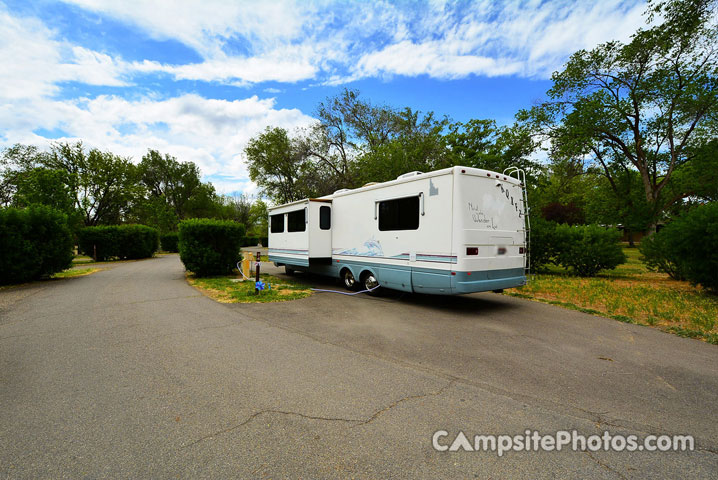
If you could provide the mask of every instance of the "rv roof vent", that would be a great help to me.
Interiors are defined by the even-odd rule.
[[[341,189],[334,192],[332,193],[335,194],[343,193],[349,191],[351,190],[349,189],[343,188],[345,189]]]
[[[379,183],[380,182],[369,182],[365,184],[361,187],[366,187],[375,185]]]
[[[400,179],[412,177],[417,176],[422,174],[424,172],[417,171],[413,171],[401,175],[397,177],[397,180]]]

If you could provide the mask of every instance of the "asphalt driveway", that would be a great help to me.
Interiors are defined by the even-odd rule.
[[[166,256],[144,261],[117,264],[91,276],[0,290],[0,477],[60,477],[428,478],[711,478],[718,470],[718,347],[654,330],[495,294],[443,297],[392,294],[379,298],[324,293],[293,302],[249,305],[219,305],[186,284],[178,256]],[[609,430],[614,433],[695,435],[698,450],[680,453],[616,452],[508,452],[501,458],[490,452],[435,452],[431,435],[438,430],[468,434],[520,434],[529,429],[546,433],[575,429],[586,436]],[[308,278],[309,283],[324,288],[332,284],[320,278]]]

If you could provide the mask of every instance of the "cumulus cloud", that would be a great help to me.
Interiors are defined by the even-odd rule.
[[[41,22],[36,19],[15,17],[0,8],[0,63],[3,67],[0,71],[0,99],[36,98],[40,96],[52,95],[58,91],[57,84],[61,82],[76,81],[91,85],[123,86],[127,84],[123,77],[128,65],[107,55],[57,39],[54,33]]]
[[[63,140],[82,139],[86,144],[138,159],[150,147],[197,163],[222,191],[255,190],[247,178],[241,152],[249,139],[270,124],[291,129],[308,125],[313,120],[298,110],[277,108],[273,98],[260,98],[238,88],[235,100],[206,98],[195,93],[175,93],[170,97],[155,80],[186,80],[243,87],[269,82],[289,85],[294,83],[339,84],[370,77],[421,76],[450,80],[475,75],[547,78],[578,48],[588,48],[611,39],[627,39],[643,22],[644,4],[623,0],[527,2],[477,0],[472,2],[372,2],[288,1],[160,0],[149,2],[138,0],[66,0],[79,8],[130,26],[149,39],[178,41],[197,52],[201,60],[189,63],[143,58],[126,61],[115,51],[98,51],[96,46],[70,42],[50,19],[17,16],[0,4],[0,81],[0,145],[18,142],[48,145],[41,130],[67,133]],[[72,99],[61,87],[67,82],[104,87],[125,87],[120,94],[109,95],[102,88],[97,95]],[[282,92],[281,84],[262,90],[270,95]]]
[[[472,75],[512,75],[547,78],[578,48],[587,48],[611,39],[625,40],[643,23],[642,14],[646,4],[637,1],[607,0],[601,2],[558,0],[551,2],[495,2],[488,0],[465,2],[398,3],[390,2],[229,2],[210,0],[199,3],[187,0],[158,2],[97,0],[69,0],[82,7],[133,24],[151,37],[177,40],[196,50],[204,59],[203,63],[188,65],[164,65],[156,63],[137,65],[138,69],[160,71],[185,79],[234,83],[271,81],[294,82],[301,80],[346,81],[375,76],[396,75],[414,76],[423,75],[444,79],[460,78]],[[239,50],[232,46],[238,43],[244,46]]]
[[[47,140],[31,132],[37,128],[58,129],[67,134],[57,141],[82,141],[87,145],[131,157],[137,162],[149,147],[173,155],[183,161],[194,161],[206,176],[222,175],[227,178],[217,185],[223,191],[233,191],[244,184],[245,189],[252,192],[254,187],[247,182],[247,174],[243,159],[243,150],[249,139],[270,125],[283,127],[291,130],[309,125],[314,120],[295,109],[276,109],[274,99],[260,99],[255,96],[235,101],[207,99],[195,94],[188,94],[163,100],[144,98],[132,101],[118,97],[101,95],[95,98],[83,98],[65,101],[45,99],[30,103],[16,103],[0,111],[0,126],[14,142],[47,145]]]

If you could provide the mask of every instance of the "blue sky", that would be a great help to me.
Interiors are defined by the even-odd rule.
[[[364,98],[376,103],[427,111],[459,121],[489,117],[509,124],[517,110],[540,100],[551,84],[550,77],[574,51],[614,39],[625,40],[642,25],[645,6],[641,1],[468,1],[446,2],[275,1],[93,0],[0,2],[0,138],[0,148],[19,142],[47,148],[52,140],[76,141],[138,160],[149,147],[198,164],[207,180],[223,193],[256,191],[247,176],[243,150],[248,140],[269,125],[293,129],[309,126],[317,103],[347,87],[359,90]]]

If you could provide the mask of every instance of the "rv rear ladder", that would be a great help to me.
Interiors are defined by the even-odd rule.
[[[517,167],[510,167],[505,169],[503,173],[504,175],[513,176],[514,172],[518,180],[519,180],[522,192],[522,198],[524,218],[525,223],[524,227],[525,243],[525,274],[528,280],[530,273],[530,234],[531,230],[530,225],[530,220],[528,203],[527,198],[527,192],[526,175],[524,170]]]

